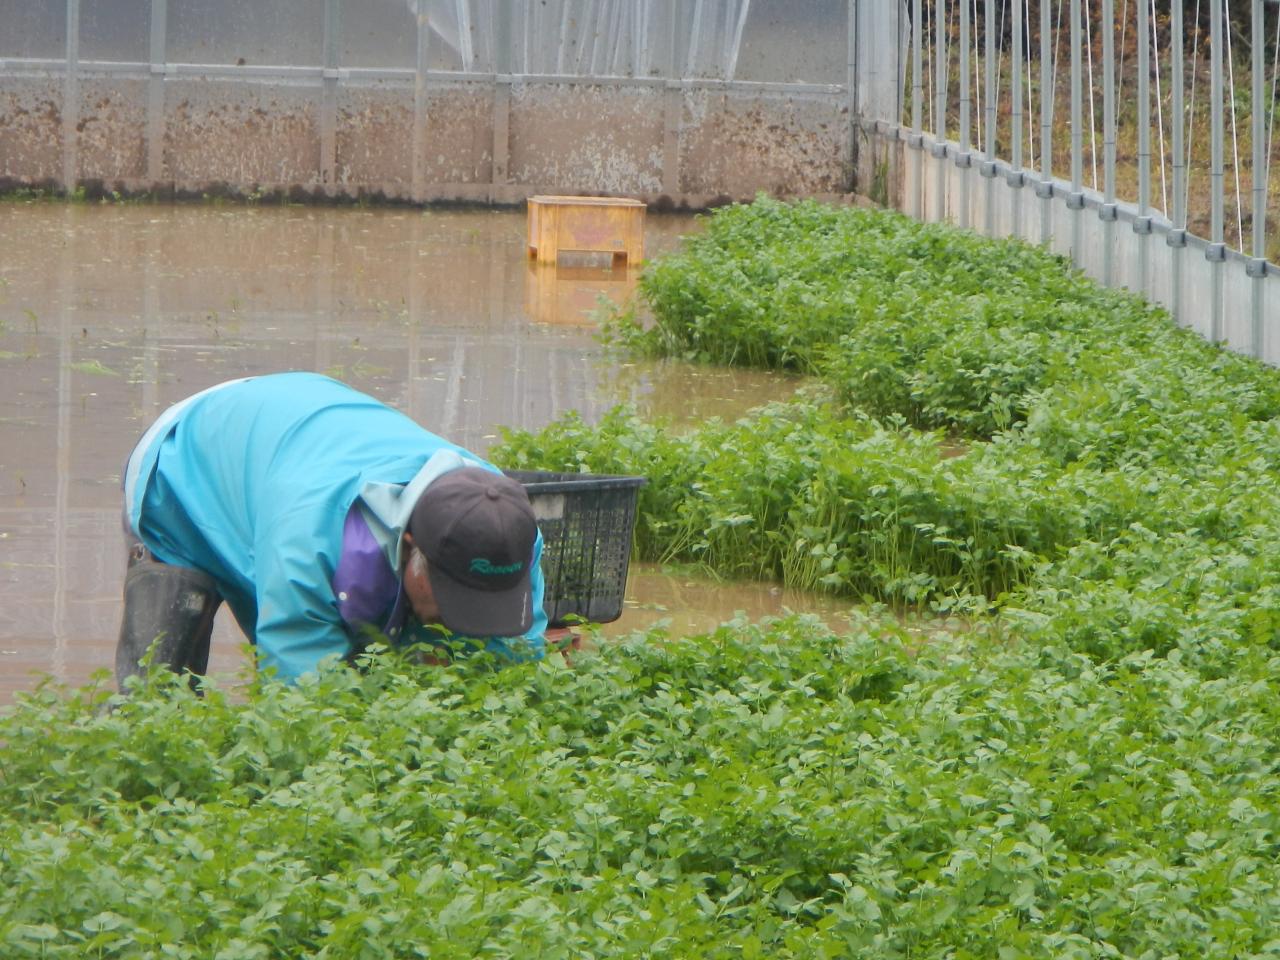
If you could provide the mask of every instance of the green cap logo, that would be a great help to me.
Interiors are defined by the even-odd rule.
[[[506,575],[518,572],[523,568],[524,564],[518,561],[514,563],[505,565],[496,565],[486,558],[478,557],[472,559],[470,563],[470,572],[488,576]]]

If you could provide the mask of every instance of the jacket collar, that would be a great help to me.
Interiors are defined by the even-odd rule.
[[[467,459],[452,449],[441,449],[431,456],[408,484],[399,484],[371,481],[366,482],[359,495],[359,503],[363,517],[392,569],[398,573],[401,568],[401,547],[412,511],[423,491],[443,474],[465,466],[484,466],[479,461]]]

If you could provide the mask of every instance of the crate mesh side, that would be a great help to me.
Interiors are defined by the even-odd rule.
[[[621,488],[574,491],[565,495],[562,517],[540,521],[544,539],[543,569],[547,592],[543,603],[552,625],[562,624],[568,617],[575,616],[597,623],[612,622],[621,614],[630,554],[636,494],[634,489]]]

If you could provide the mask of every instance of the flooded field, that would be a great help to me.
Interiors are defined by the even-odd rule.
[[[612,361],[595,339],[593,314],[601,297],[618,303],[634,293],[636,270],[610,270],[587,261],[545,268],[527,262],[523,211],[0,203],[0,703],[46,674],[74,684],[111,663],[119,616],[123,555],[119,489],[122,464],[140,433],[166,405],[225,379],[288,369],[325,371],[405,411],[425,426],[483,454],[502,425],[535,429],[573,409],[591,420],[618,402],[635,402],[642,411],[689,422],[737,414],[758,403],[788,395],[795,383],[772,374]],[[703,584],[650,569],[635,572],[619,630],[670,618],[673,631],[707,628],[741,610],[752,616],[824,605],[768,588]],[[697,225],[690,216],[648,216],[645,252],[668,250]],[[224,608],[216,632],[211,670],[232,671],[240,666],[242,637]]]

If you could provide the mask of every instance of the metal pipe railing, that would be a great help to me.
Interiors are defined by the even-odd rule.
[[[1023,105],[1022,62],[1024,33],[1022,0],[1012,0],[1012,33],[1011,82],[1011,158],[1014,169],[1021,171],[1023,164]]]
[[[1211,175],[1210,179],[1211,207],[1210,246],[1205,254],[1211,261],[1210,339],[1217,342],[1223,339],[1222,266],[1225,255],[1224,230],[1224,193],[1225,181],[1223,83],[1223,24],[1224,10],[1222,0],[1209,0],[1211,57]]]
[[[1251,97],[1252,129],[1252,254],[1255,259],[1262,260],[1266,255],[1266,221],[1267,169],[1265,116],[1266,112],[1263,108],[1265,102],[1265,14],[1262,0],[1253,0],[1251,14],[1252,36],[1252,84]]]
[[[1040,92],[1041,160],[1041,181],[1036,194],[1043,199],[1041,214],[1041,243],[1049,244],[1052,234],[1052,207],[1053,149],[1052,126],[1054,107],[1053,87],[1054,67],[1052,52],[1050,4],[1045,0],[1040,3],[1040,53],[1041,75]]]
[[[1262,0],[1253,0],[1251,13],[1252,51],[1252,88],[1251,92],[1252,130],[1252,260],[1248,274],[1252,277],[1250,339],[1252,356],[1262,357],[1265,351],[1266,251],[1266,205],[1269,165],[1265,145],[1264,109],[1265,67],[1264,55],[1265,13]]]

